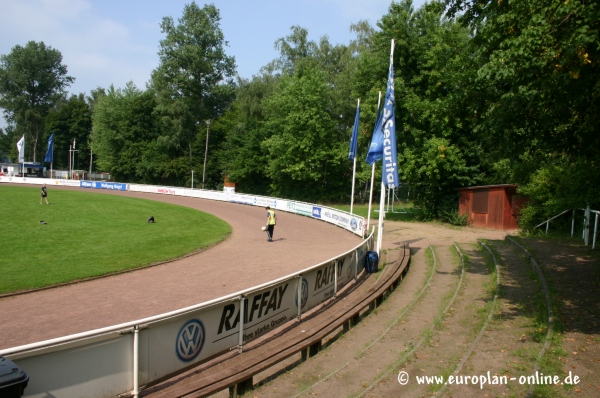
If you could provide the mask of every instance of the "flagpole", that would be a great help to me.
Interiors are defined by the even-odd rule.
[[[368,215],[367,226],[367,230],[370,225],[370,218],[372,205],[373,193],[374,184],[375,170],[375,163],[374,161],[372,167],[371,180],[370,195],[369,200]],[[379,110],[381,99],[381,91],[379,91],[378,100],[378,107],[377,109]]]
[[[383,222],[385,211],[385,198],[386,196],[385,185],[382,180],[381,185],[380,205],[379,210],[378,230],[377,239],[377,252],[379,257],[381,251],[383,234]]]
[[[379,221],[378,228],[377,251],[379,257],[382,245],[383,231],[383,226],[385,199],[386,194],[385,191],[385,184],[383,180],[383,171],[384,167],[382,162],[382,174],[381,191],[380,204]],[[394,39],[391,40],[390,65],[390,72],[392,69],[393,62],[394,44]],[[386,90],[386,101],[387,97],[389,86]],[[393,91],[393,85],[392,88]]]
[[[353,214],[353,206],[354,196],[355,184],[356,164],[356,152],[354,155],[353,169],[352,184],[351,198],[350,213],[351,214]],[[357,109],[359,109],[360,105],[360,99],[359,97],[357,104]]]

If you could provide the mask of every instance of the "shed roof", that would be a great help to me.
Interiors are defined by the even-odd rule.
[[[519,186],[515,184],[498,184],[496,185],[488,185],[476,186],[466,187],[456,188],[456,190],[475,190],[480,189],[499,188],[507,188],[511,187],[515,188]]]

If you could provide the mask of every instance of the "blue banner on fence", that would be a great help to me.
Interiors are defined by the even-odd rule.
[[[115,190],[123,190],[123,191],[127,190],[127,184],[124,183],[106,182],[84,181],[81,181],[81,185],[80,186],[84,188],[106,189]]]

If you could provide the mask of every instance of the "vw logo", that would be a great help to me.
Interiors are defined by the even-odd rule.
[[[309,291],[308,282],[305,278],[302,278],[301,295],[301,308],[304,308],[307,303]],[[296,292],[295,299],[295,303],[298,308],[298,296]]]
[[[358,225],[357,222],[358,221],[354,218],[353,217],[350,224],[352,229],[352,230],[356,230]]]
[[[184,362],[189,362],[196,358],[202,349],[205,338],[205,331],[202,322],[196,319],[192,319],[184,324],[177,335],[176,344],[176,353],[179,359]]]

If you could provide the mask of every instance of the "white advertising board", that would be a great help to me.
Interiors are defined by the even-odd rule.
[[[238,345],[239,339],[241,312],[240,300],[235,300],[192,312],[178,317],[148,325],[147,331],[149,344],[148,373],[151,381],[172,374],[193,364],[198,363]],[[298,311],[296,306],[297,278],[293,278],[272,286],[250,293],[244,300],[244,308],[243,343],[249,342],[295,318]]]
[[[55,350],[35,356],[16,360],[19,366],[31,377],[25,390],[25,397],[43,398],[52,397],[81,397],[100,398],[117,395],[132,388],[133,360],[131,353],[133,337],[131,333],[121,335],[113,333],[105,339],[83,345]]]

